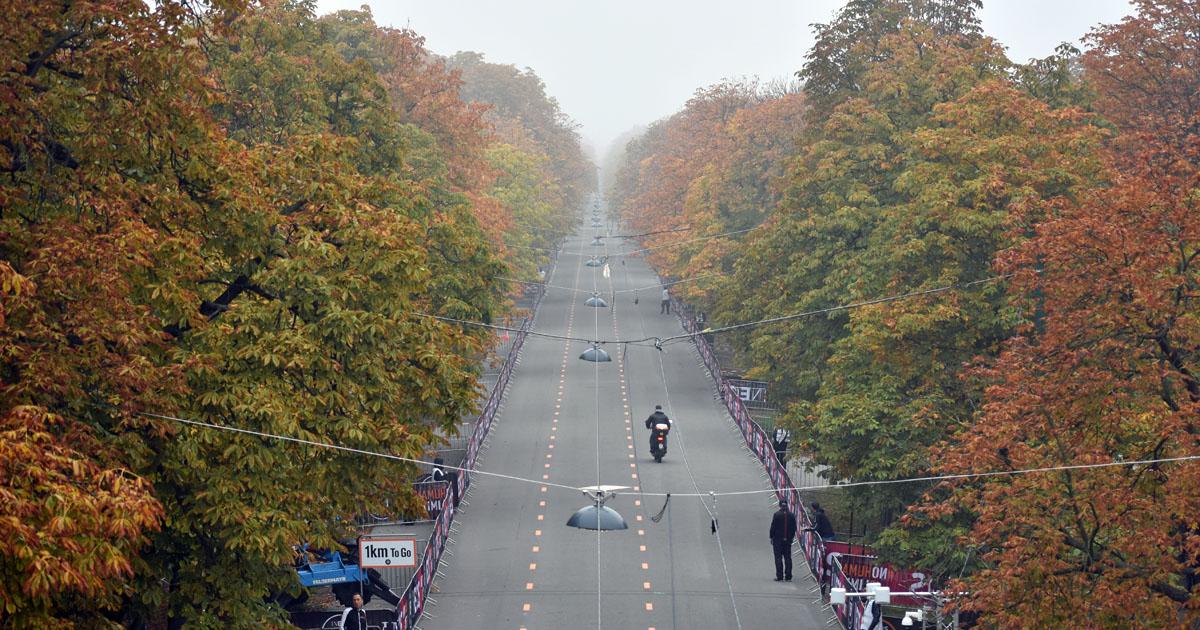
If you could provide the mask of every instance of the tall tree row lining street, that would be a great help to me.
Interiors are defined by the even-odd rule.
[[[417,567],[383,565],[402,598],[371,589],[376,623],[391,604],[403,630],[420,622],[436,575],[435,622],[456,627],[746,627],[826,622],[807,583],[775,584],[767,528],[775,503],[673,315],[659,310],[662,281],[696,318],[706,370],[757,383],[773,408],[755,425],[729,379],[719,381],[731,414],[780,489],[818,499],[829,517],[809,521],[840,540],[822,585],[846,629],[867,630],[857,612],[948,617],[963,628],[1200,628],[1200,56],[1200,0],[1093,0],[1083,12],[1066,0],[832,0],[801,3],[578,5],[537,0],[491,14],[483,2],[445,12],[441,26],[422,22],[426,3],[370,7],[357,0],[162,0],[139,2],[13,0],[0,13],[0,524],[0,627],[249,628],[287,625],[289,614],[335,607],[305,589],[326,585],[344,608],[380,549],[357,551],[367,521],[408,533],[394,558],[425,557]],[[481,472],[440,567],[458,502],[446,506],[437,457],[460,452],[474,471],[481,437],[491,430],[520,350],[507,359],[482,410],[476,406],[500,330],[520,349],[530,330],[502,325],[549,291]],[[608,505],[629,519],[628,531],[598,534],[566,527],[593,484],[622,489]],[[571,98],[571,82],[587,83],[590,106],[643,109],[645,125],[605,138]],[[651,462],[642,420],[659,404],[677,421],[665,463]],[[905,574],[889,593],[928,583],[922,612],[867,584]],[[814,476],[778,475],[767,442]],[[1055,42],[1022,49],[1020,39],[1045,26]],[[602,339],[606,363],[579,362]],[[738,38],[787,43],[772,53]],[[668,93],[679,111],[649,105]]]
[[[629,530],[599,533],[565,526],[570,515],[589,501],[577,491],[488,477],[478,478],[456,520],[459,530],[432,596],[437,602],[422,627],[433,629],[606,627],[617,628],[779,627],[820,628],[827,619],[801,556],[792,582],[776,582],[767,530],[776,503],[772,493],[702,500],[694,497],[672,498],[670,533],[666,517],[652,523],[664,499],[640,493],[700,493],[769,488],[756,461],[747,455],[725,411],[713,397],[713,386],[689,345],[677,345],[664,352],[646,346],[607,347],[612,363],[580,362],[581,343],[531,337],[527,342],[481,468],[492,472],[576,487],[605,484],[630,487],[607,504],[625,516]],[[680,333],[676,316],[660,314],[658,279],[640,258],[610,258],[611,279],[604,279],[602,268],[584,266],[587,257],[619,253],[620,241],[593,248],[587,228],[566,242],[548,284],[575,289],[549,288],[536,319],[536,332],[599,339],[631,339]],[[647,452],[648,435],[642,420],[660,403],[674,422],[664,462],[656,464]],[[594,289],[612,304],[607,308],[590,308],[583,303]],[[710,531],[712,509],[719,519],[720,539]]]

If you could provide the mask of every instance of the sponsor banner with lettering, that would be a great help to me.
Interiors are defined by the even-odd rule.
[[[414,484],[414,489],[418,495],[422,497],[425,501],[428,514],[435,515],[439,513],[444,509],[446,501],[448,497],[449,482],[443,481],[426,481]]]
[[[906,569],[898,569],[889,564],[879,561],[870,547],[842,542],[829,541],[825,543],[825,562],[831,565],[834,559],[839,560],[844,573],[856,592],[864,592],[867,582],[877,582],[891,589],[893,604],[909,606],[920,606],[922,600],[917,597],[898,595],[898,593],[930,590],[929,578],[925,573]]]
[[[768,382],[738,379],[726,379],[737,396],[747,407],[761,409],[768,409],[769,405],[767,397]]]
[[[834,613],[842,623],[843,627],[857,630],[861,628],[866,606],[864,598],[848,598],[845,605],[833,605]],[[833,562],[829,567],[829,581],[831,588],[842,588],[855,593],[852,586],[843,571],[839,561],[835,558]]]

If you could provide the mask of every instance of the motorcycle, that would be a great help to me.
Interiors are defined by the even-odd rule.
[[[651,436],[650,452],[657,464],[661,462],[667,451],[667,435],[670,429],[670,425],[666,423],[658,423],[653,426]]]

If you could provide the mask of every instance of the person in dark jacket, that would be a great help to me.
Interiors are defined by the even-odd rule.
[[[792,565],[791,547],[797,533],[797,524],[795,516],[789,511],[786,501],[781,500],[779,504],[780,508],[773,516],[769,536],[773,547],[776,577],[775,581],[792,581]]]
[[[812,516],[814,526],[813,528],[823,541],[835,541],[835,533],[828,517],[818,502],[812,502],[811,505],[813,512]]]
[[[663,411],[661,405],[656,405],[655,410],[645,421],[645,427],[651,431],[650,437],[651,451],[654,447],[655,433],[654,429],[655,425],[662,423],[667,425],[669,430],[671,426],[671,421]]]
[[[358,593],[354,593],[351,606],[345,609],[342,614],[339,626],[339,630],[367,630],[367,619],[366,612],[363,608],[364,602],[362,595]]]
[[[669,426],[671,422],[667,415],[662,410],[661,405],[656,405],[655,410],[645,421],[645,427],[648,429],[652,429],[656,423],[664,423]]]

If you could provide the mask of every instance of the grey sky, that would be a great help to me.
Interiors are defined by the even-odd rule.
[[[810,24],[828,21],[845,0],[745,0],[738,2],[707,0],[593,0],[587,3],[576,0],[439,1],[317,0],[319,14],[369,4],[378,24],[411,28],[426,37],[428,49],[443,55],[469,49],[483,53],[488,61],[533,68],[568,115],[579,123],[585,140],[601,153],[619,133],[676,112],[696,89],[728,77],[757,76],[765,80],[787,77],[800,67],[812,40]],[[1019,61],[1047,55],[1062,41],[1076,41],[1096,24],[1116,22],[1132,11],[1128,0],[986,0],[982,18],[986,32],[1009,47],[1010,58]]]

